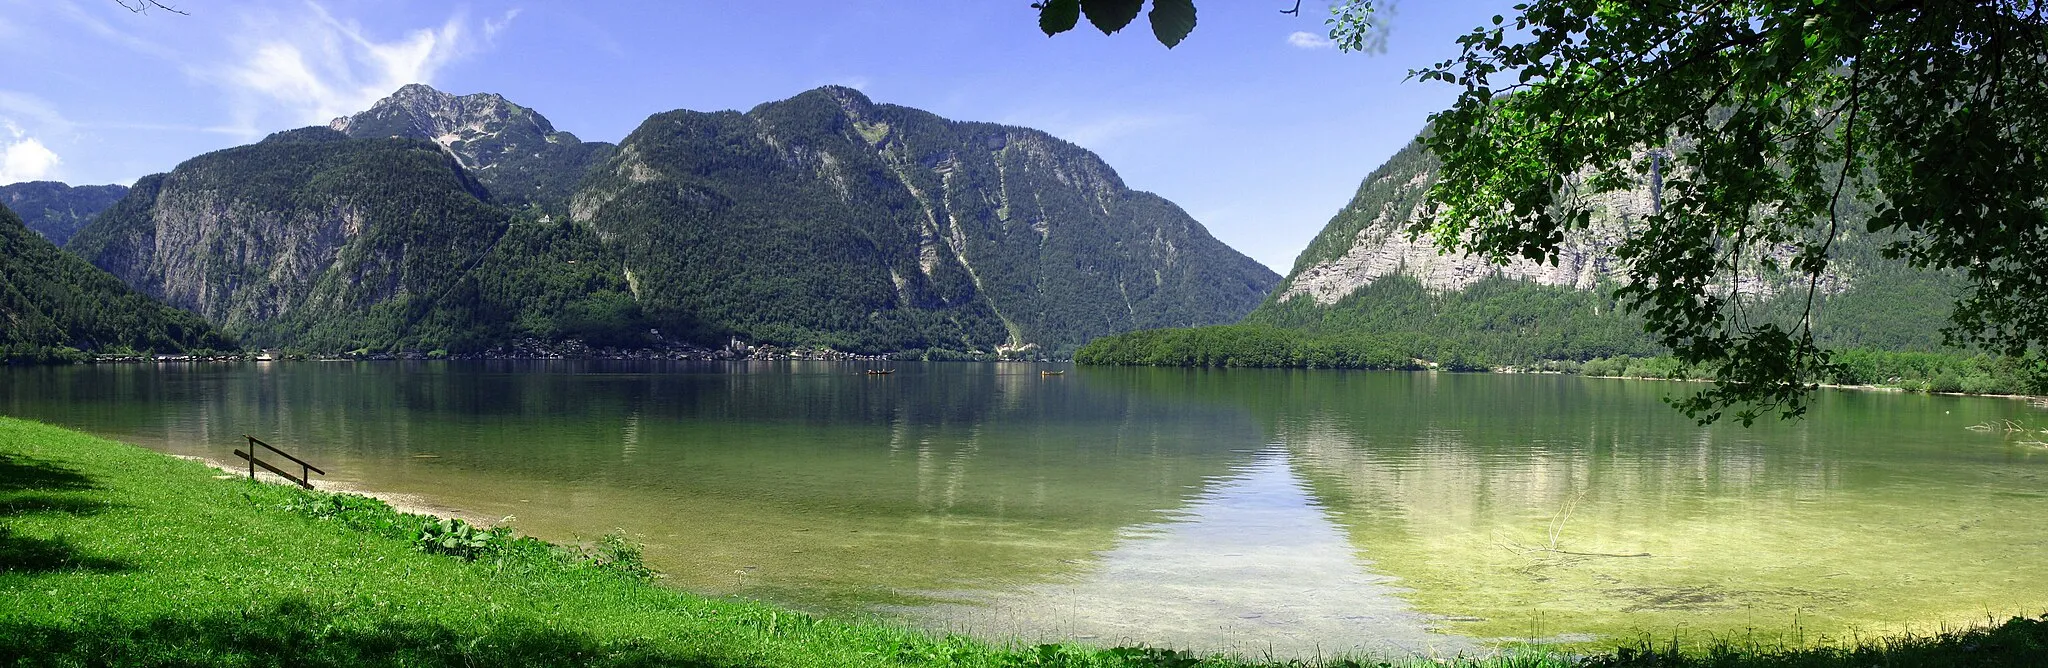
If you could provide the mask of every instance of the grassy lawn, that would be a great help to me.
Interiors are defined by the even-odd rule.
[[[807,666],[1241,666],[1153,650],[1055,646],[1011,647],[872,624],[821,619],[756,603],[700,597],[652,585],[628,543],[573,548],[454,529],[425,544],[417,538],[430,519],[398,513],[373,500],[228,478],[200,464],[37,423],[0,418],[0,665]],[[1731,645],[1674,653],[1641,648],[1577,659],[1533,654],[1490,658],[1485,666],[1977,666],[2048,665],[2048,621],[2017,619],[1998,627],[1923,638],[1878,639],[1856,648],[1748,648]]]

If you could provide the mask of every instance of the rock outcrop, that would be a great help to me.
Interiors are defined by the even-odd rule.
[[[537,112],[491,92],[457,96],[420,84],[409,84],[362,113],[334,119],[328,127],[353,138],[396,137],[429,140],[444,149],[491,191],[498,203],[556,205],[565,201],[591,166],[609,157],[613,144],[581,141],[574,134],[556,130],[549,120]]]

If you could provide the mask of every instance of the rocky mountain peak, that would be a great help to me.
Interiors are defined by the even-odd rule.
[[[360,114],[334,119],[328,127],[355,137],[403,136],[431,140],[447,148],[457,142],[470,142],[507,133],[545,137],[556,132],[547,119],[531,109],[512,103],[496,93],[481,93],[458,96],[416,83],[404,86]]]
[[[610,145],[599,142],[583,142],[571,133],[557,131],[543,115],[494,93],[455,95],[418,83],[408,84],[361,113],[332,120],[328,128],[358,139],[396,137],[433,141],[476,176],[502,202],[544,203],[565,200],[588,164],[609,154]]]

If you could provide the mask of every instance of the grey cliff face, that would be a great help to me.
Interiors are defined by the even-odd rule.
[[[1498,278],[1584,290],[1628,281],[1628,266],[1613,252],[1627,238],[1629,225],[1650,215],[1654,209],[1649,187],[1603,193],[1592,198],[1593,225],[1567,234],[1554,264],[1516,258],[1499,265],[1480,257],[1445,253],[1428,237],[1410,239],[1408,229],[1425,211],[1426,192],[1434,183],[1435,162],[1398,154],[1395,161],[1407,157],[1415,169],[1377,172],[1363,183],[1352,204],[1334,218],[1323,234],[1338,236],[1340,252],[1313,259],[1305,256],[1285,282],[1275,301],[1305,298],[1326,307],[1385,277],[1409,276],[1433,291],[1460,291],[1485,279]],[[1773,276],[1753,266],[1719,281],[1719,290],[1733,289],[1744,295],[1767,299],[1786,288],[1786,276]],[[1827,294],[1840,294],[1851,287],[1843,266],[1838,264],[1823,275],[1818,289]],[[1781,266],[1794,254],[1792,245],[1756,249],[1754,256],[1775,259]],[[1417,145],[1404,150],[1404,154],[1423,150]]]

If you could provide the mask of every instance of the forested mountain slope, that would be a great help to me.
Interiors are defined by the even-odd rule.
[[[14,211],[29,228],[60,246],[101,212],[125,195],[129,188],[119,185],[100,185],[70,186],[60,182],[35,181],[0,185],[0,204]]]
[[[830,346],[849,351],[1069,349],[1094,336],[1139,328],[1231,322],[1257,305],[1279,276],[1217,241],[1170,201],[1130,189],[1092,153],[1034,130],[950,121],[917,110],[873,103],[848,88],[823,88],[746,112],[670,112],[653,116],[618,147],[577,141],[532,111],[493,95],[452,96],[415,84],[355,116],[191,159],[168,174],[147,177],[67,247],[148,294],[204,315],[251,344],[316,351],[477,350],[528,336],[632,347],[664,338]]]
[[[860,349],[1021,346],[1071,347],[1094,336],[1140,328],[1230,322],[1259,302],[1278,276],[1219,242],[1176,206],[1154,195],[1130,190],[1094,154],[1038,131],[1000,125],[950,121],[916,109],[874,103],[852,88],[826,87],[742,113],[679,111],[656,115],[628,137],[574,198],[572,214],[618,250],[639,301],[653,312],[691,312],[753,338],[820,341]]]
[[[189,160],[170,173],[143,178],[126,197],[73,239],[67,248],[147,294],[201,314],[253,345],[332,350],[391,345],[406,338],[410,328],[505,231],[509,215],[486,201],[485,190],[434,143],[402,139],[352,139],[325,127],[278,133],[257,144],[215,152]]]
[[[31,232],[11,210],[0,205],[0,362],[60,358],[82,351],[109,353],[172,353],[199,350],[230,350],[236,346],[198,315],[166,307],[127,287],[120,280],[63,251],[46,239]]]

